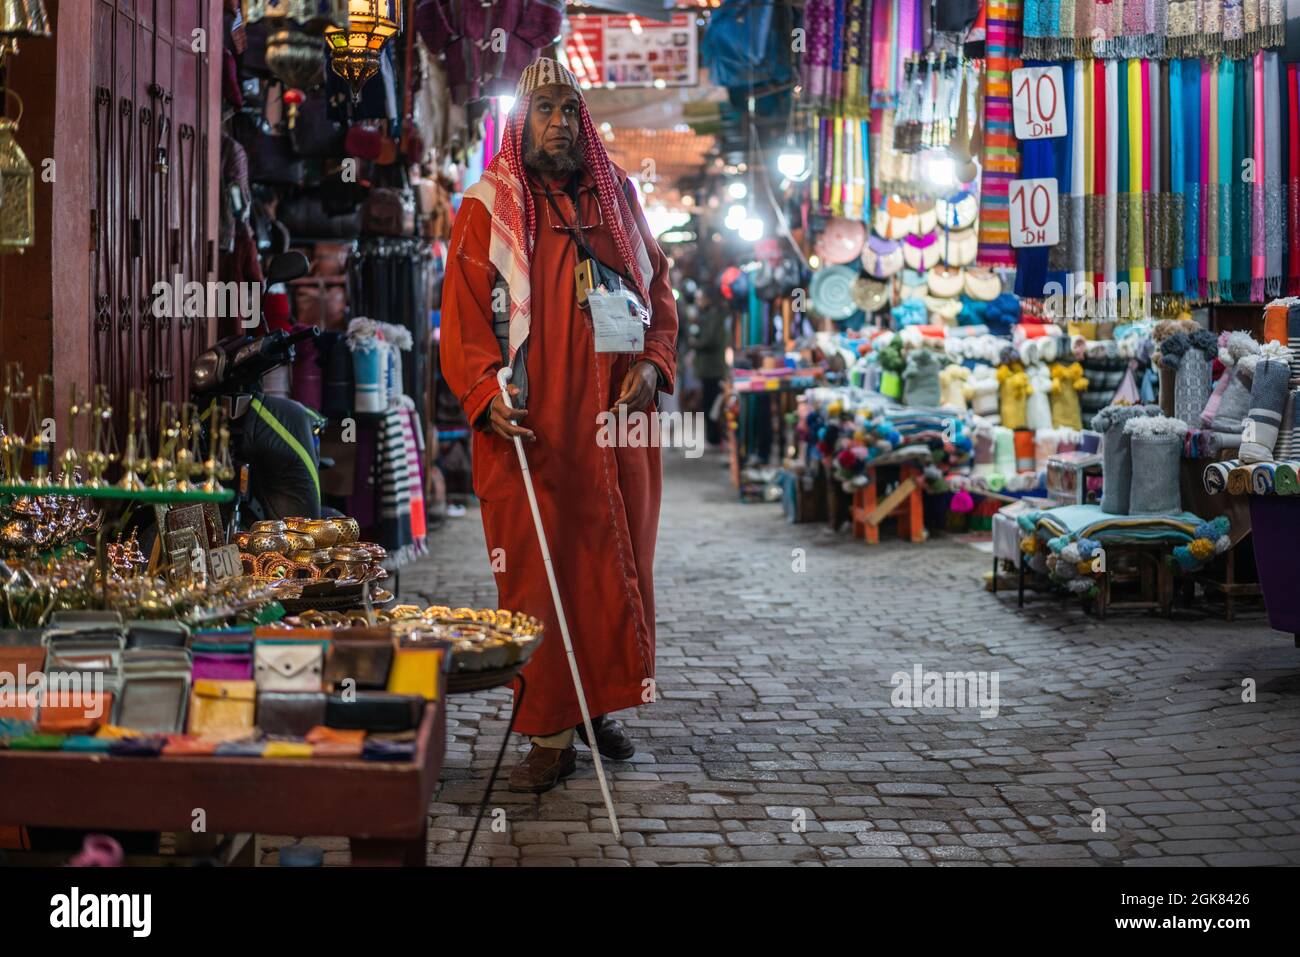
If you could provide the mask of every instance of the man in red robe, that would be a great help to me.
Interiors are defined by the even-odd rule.
[[[515,687],[516,730],[531,736],[533,748],[510,774],[512,791],[545,792],[575,769],[574,732],[586,737],[513,441],[519,435],[525,447],[599,750],[605,757],[627,760],[635,751],[626,731],[608,714],[655,700],[655,624],[652,572],[662,486],[660,450],[652,444],[605,441],[609,411],[655,413],[656,390],[673,392],[678,321],[665,258],[656,244],[624,172],[609,160],[572,73],[555,60],[540,59],[524,71],[500,148],[480,182],[468,189],[453,228],[443,289],[441,352],[443,373],[473,425],[473,484],[480,506],[501,608],[526,612],[545,622],[546,636]],[[578,304],[574,270],[588,255],[619,274],[651,312],[641,353],[597,351],[590,312]],[[513,371],[510,410],[500,395],[496,374],[508,362]]]

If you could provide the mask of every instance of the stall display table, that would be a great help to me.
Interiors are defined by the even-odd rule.
[[[427,858],[428,808],[444,762],[446,743],[446,704],[440,700],[429,702],[419,728],[415,758],[409,762],[315,759],[296,760],[205,756],[131,757],[49,751],[0,751],[0,779],[11,785],[0,789],[0,823],[59,828],[191,832],[196,809],[203,809],[209,833],[349,837],[353,866],[424,866]]]

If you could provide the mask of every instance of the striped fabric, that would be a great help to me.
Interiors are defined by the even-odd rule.
[[[1011,71],[1020,65],[1020,28],[1022,0],[989,0],[987,7],[987,87],[985,99],[984,145],[981,196],[979,244],[977,262],[984,266],[1011,267],[1015,266],[1015,256],[1010,244],[1009,184],[1019,173],[1020,159],[1013,123],[1011,101]]]
[[[382,475],[381,497],[380,542],[390,553],[396,555],[412,546],[410,475],[403,419],[407,417],[399,405],[393,404],[387,409],[381,431],[378,451]]]
[[[1284,461],[1293,459],[1300,450],[1300,435],[1297,435],[1296,408],[1297,397],[1300,396],[1300,389],[1292,388],[1289,393],[1274,451],[1275,460]]]

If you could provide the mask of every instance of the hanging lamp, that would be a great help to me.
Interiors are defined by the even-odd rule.
[[[326,26],[325,35],[330,48],[330,60],[333,71],[347,82],[352,92],[354,102],[359,101],[361,90],[367,81],[379,71],[380,55],[385,42],[402,29],[402,12],[400,0],[349,0],[348,24],[346,28]]]
[[[43,0],[0,0],[0,65],[10,54],[16,54],[18,50],[18,40],[25,38],[47,38],[52,36]]]
[[[18,101],[18,118],[12,119],[0,115],[0,254],[23,250],[34,244],[34,173],[32,165],[18,143],[15,135],[22,115],[22,100],[14,90],[6,90],[6,94]]]

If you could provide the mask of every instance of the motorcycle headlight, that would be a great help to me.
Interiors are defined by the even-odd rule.
[[[191,371],[191,391],[200,394],[205,394],[216,390],[221,382],[226,357],[222,351],[215,349],[209,349],[200,354],[195,361]]]

